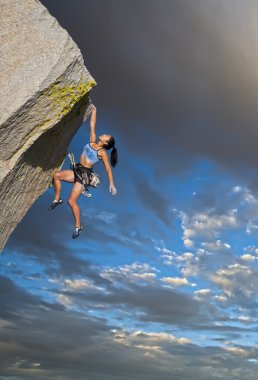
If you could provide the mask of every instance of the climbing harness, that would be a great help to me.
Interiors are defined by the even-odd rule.
[[[66,154],[58,170],[61,171],[66,158],[67,157],[69,158],[70,162],[70,169],[74,171],[75,176],[79,178],[81,181],[83,186],[82,191],[82,195],[86,196],[87,197],[91,197],[92,195],[89,191],[88,187],[90,186],[95,188],[99,185],[100,181],[100,177],[101,176],[96,173],[95,173],[90,169],[84,167],[80,164],[75,164],[74,154],[69,152],[66,152]],[[49,186],[50,187],[54,186],[52,182]]]
[[[82,182],[83,186],[82,191],[82,195],[86,196],[87,197],[91,197],[92,195],[89,191],[88,186],[91,186],[96,188],[99,184],[100,182],[100,176],[96,173],[92,172],[92,170],[84,167],[80,164],[75,164],[74,154],[72,153],[67,152],[66,155],[69,159],[70,161],[70,167],[74,172],[75,176],[79,178]]]

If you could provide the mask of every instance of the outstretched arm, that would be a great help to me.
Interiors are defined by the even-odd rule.
[[[90,124],[90,142],[96,142],[96,135],[95,131],[96,119],[97,110],[95,106],[93,106],[91,115]]]
[[[114,183],[112,171],[108,160],[108,156],[106,152],[103,150],[101,150],[101,157],[104,165],[107,172],[108,177],[110,185],[109,187],[109,191],[113,194],[111,195],[116,195],[117,191],[115,186]]]

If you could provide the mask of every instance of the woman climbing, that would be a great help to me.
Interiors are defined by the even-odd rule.
[[[109,183],[109,190],[114,196],[117,192],[114,182],[113,177],[106,150],[110,150],[112,148],[110,160],[111,166],[115,167],[117,163],[117,150],[115,147],[115,141],[113,136],[104,134],[97,138],[95,132],[96,118],[97,110],[93,105],[90,122],[90,142],[84,146],[84,148],[80,158],[80,163],[76,165],[75,170],[64,170],[55,172],[53,178],[55,198],[49,208],[51,211],[57,206],[63,203],[62,199],[60,199],[61,181],[75,183],[68,199],[68,203],[72,210],[75,221],[75,228],[72,235],[72,239],[77,238],[82,230],[82,226],[80,222],[80,210],[77,203],[78,199],[82,193],[83,187],[83,175],[87,175],[87,184],[89,184],[90,178],[94,164],[101,160],[102,160],[108,175]]]

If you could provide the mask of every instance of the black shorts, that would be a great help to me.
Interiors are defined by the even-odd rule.
[[[90,180],[90,176],[92,172],[92,169],[90,168],[85,167],[79,163],[77,164],[76,165],[74,171],[75,176],[74,183],[77,182],[81,184],[83,184],[83,175],[86,174],[87,176],[87,183],[85,184],[89,185]]]

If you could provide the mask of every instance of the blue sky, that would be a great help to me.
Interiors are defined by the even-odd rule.
[[[97,133],[114,133],[119,155],[119,164],[113,171],[118,193],[114,198],[109,194],[107,176],[100,162],[96,168],[102,179],[100,187],[93,191],[92,199],[79,199],[84,229],[79,238],[72,241],[73,218],[67,202],[50,213],[48,207],[53,198],[53,188],[39,198],[13,233],[1,256],[1,380],[30,378],[111,380],[148,379],[166,380],[170,379],[232,379],[251,380],[256,378],[258,361],[257,339],[258,241],[258,212],[256,132],[257,117],[255,96],[257,89],[255,19],[258,10],[256,2],[226,1],[162,1],[160,7],[153,1],[127,2],[77,2],[56,1],[43,3],[73,37],[84,55],[86,65],[99,84],[91,96],[98,109]],[[72,141],[70,149],[78,157],[89,136],[89,121],[86,121]],[[64,200],[68,199],[71,186],[65,183],[61,192]],[[101,24],[107,33],[100,32]]]
[[[144,161],[130,167],[130,156],[118,135],[119,147],[121,152],[119,165],[114,171],[118,192],[114,199],[108,192],[108,184],[103,168],[99,165],[98,172],[102,174],[101,188],[95,190],[92,199],[80,199],[84,231],[77,241],[71,240],[72,216],[66,203],[51,213],[47,210],[53,194],[51,188],[37,201],[14,232],[1,257],[1,273],[4,279],[12,282],[14,288],[3,300],[6,311],[14,303],[8,323],[16,325],[20,330],[27,319],[36,318],[29,298],[21,305],[13,300],[21,291],[23,297],[35,298],[39,303],[37,311],[51,314],[55,308],[60,308],[61,319],[69,314],[75,324],[77,319],[86,324],[100,323],[108,345],[115,345],[115,349],[129,348],[134,362],[134,355],[151,359],[149,363],[142,362],[141,370],[147,378],[150,364],[163,367],[165,361],[172,372],[174,368],[171,361],[175,354],[182,366],[179,372],[187,373],[186,357],[190,356],[190,363],[196,354],[200,361],[192,378],[202,375],[202,362],[215,356],[216,366],[226,355],[234,367],[223,366],[218,372],[219,378],[232,378],[234,371],[247,378],[254,375],[257,364],[257,317],[256,309],[258,245],[257,240],[258,199],[246,186],[214,164],[204,159],[197,160],[190,171],[178,176],[160,178],[158,184],[152,183],[155,175],[152,164]],[[10,375],[19,378],[35,375],[40,378],[44,372],[54,379],[55,373],[63,379],[80,376],[80,364],[71,373],[71,377],[61,370],[47,368],[41,353],[32,360],[27,352],[23,353],[19,348],[21,338],[17,337],[9,359],[14,359],[4,373],[7,379]],[[71,150],[80,151],[80,144],[88,135],[88,121],[71,142]],[[94,376],[106,376],[107,368],[97,350],[97,363],[101,366],[93,369]],[[107,115],[97,123],[100,131],[109,124]],[[67,199],[71,188],[68,184],[63,187],[63,199]],[[45,333],[38,324],[36,329],[41,342]],[[98,349],[104,350],[103,343],[98,343],[98,337],[92,338]],[[210,351],[207,359],[203,359],[203,349]],[[70,326],[68,336],[73,339],[74,329]],[[85,332],[85,341],[89,343],[90,335]],[[13,313],[17,313],[21,319],[18,323]],[[108,378],[113,379],[116,375],[111,372]],[[129,371],[125,378],[133,378]],[[50,350],[53,343],[47,341]],[[123,365],[125,359],[120,352]],[[28,348],[30,339],[26,337]],[[160,376],[158,371],[153,378]],[[131,181],[130,177],[139,179]],[[15,352],[19,354],[12,358]]]

